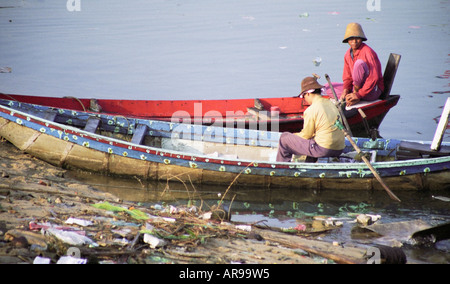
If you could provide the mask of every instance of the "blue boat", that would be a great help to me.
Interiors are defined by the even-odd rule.
[[[140,178],[163,181],[169,180],[197,184],[239,185],[252,187],[306,189],[328,189],[383,190],[367,166],[352,159],[354,149],[347,140],[343,156],[337,161],[322,159],[315,163],[306,163],[302,156],[289,163],[281,163],[275,161],[280,133],[275,132],[175,123],[62,109],[7,100],[0,100],[0,136],[7,140],[23,151],[54,165],[71,169],[78,169],[120,176],[136,176]],[[393,139],[385,139],[353,138],[362,151],[370,153],[372,164],[387,185],[393,190],[450,190],[450,143],[443,143],[439,151],[430,151],[430,142],[416,142]]]

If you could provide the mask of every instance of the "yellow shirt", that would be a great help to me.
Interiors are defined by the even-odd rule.
[[[339,114],[338,110],[334,104],[330,100],[315,94],[311,105],[304,111],[304,126],[301,132],[295,134],[305,139],[314,139],[318,145],[324,148],[334,150],[341,150],[345,148],[345,137],[343,132],[334,125]]]

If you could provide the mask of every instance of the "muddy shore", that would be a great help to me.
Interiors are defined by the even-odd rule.
[[[56,263],[68,255],[75,256],[88,263],[208,263],[219,264],[242,263],[267,264],[316,263],[358,263],[365,262],[364,255],[367,249],[350,245],[343,247],[293,234],[289,234],[221,220],[219,214],[210,214],[195,207],[145,207],[135,203],[123,201],[111,194],[99,191],[89,186],[65,177],[67,171],[52,166],[18,150],[6,141],[1,140],[0,145],[0,263],[31,263],[41,260],[45,262]],[[88,241],[81,245],[72,243],[54,232],[70,232],[85,237]],[[79,222],[69,224],[70,218]],[[77,224],[84,221],[89,224]]]

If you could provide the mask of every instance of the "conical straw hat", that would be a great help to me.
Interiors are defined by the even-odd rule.
[[[347,26],[344,38],[343,43],[347,43],[349,39],[353,37],[362,38],[363,41],[367,41],[367,39],[362,28],[360,24],[356,23],[351,23],[347,25]]]

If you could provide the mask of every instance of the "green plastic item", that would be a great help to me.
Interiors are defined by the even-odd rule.
[[[96,208],[114,212],[125,212],[129,214],[132,218],[139,220],[148,220],[149,216],[145,213],[139,210],[135,209],[130,210],[128,209],[117,206],[112,205],[108,202],[104,202],[102,203],[93,204],[92,206]]]

